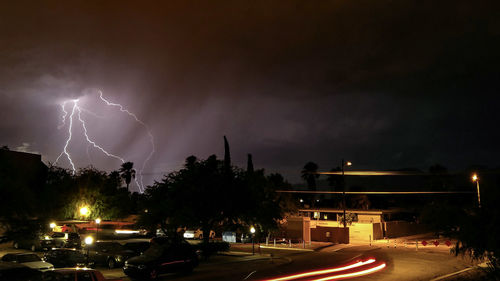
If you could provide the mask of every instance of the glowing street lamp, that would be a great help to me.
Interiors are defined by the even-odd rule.
[[[95,219],[96,227],[96,240],[98,240],[98,236],[99,224],[101,223],[101,219],[100,218],[96,218],[98,219]]]
[[[480,196],[480,192],[479,179],[477,175],[478,174],[473,174],[472,179],[473,182],[476,182],[477,189],[478,205],[480,209],[481,207]]]
[[[82,207],[81,207],[79,211],[81,216],[87,217],[88,216],[90,212],[88,208],[89,207],[84,206]]]
[[[255,252],[254,249],[254,236],[256,231],[254,227],[252,226],[250,229],[250,231],[252,235],[252,254],[253,256]]]
[[[87,236],[84,241],[86,245],[87,251],[87,258],[86,256],[87,261],[87,265],[89,265],[89,253],[90,245],[92,245],[94,241],[93,237],[91,236]]]
[[[51,222],[49,225],[51,229],[52,232],[56,226],[56,223],[55,222]]]

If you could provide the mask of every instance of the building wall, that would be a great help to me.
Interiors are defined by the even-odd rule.
[[[287,238],[295,240],[300,240],[300,241],[304,240],[307,242],[309,242],[311,238],[311,222],[309,218],[305,217],[289,217],[287,220],[287,226],[286,224],[287,234]]]
[[[373,224],[371,223],[352,223],[349,227],[349,238],[351,241],[368,242],[370,241],[370,238],[373,239]]]
[[[349,239],[349,228],[337,227],[324,227],[318,226],[318,227],[311,229],[311,237],[313,241],[324,242],[328,242],[341,243],[348,244],[350,240]]]

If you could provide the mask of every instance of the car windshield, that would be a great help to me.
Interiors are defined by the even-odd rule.
[[[157,245],[152,245],[143,253],[144,255],[149,256],[154,258],[158,258],[159,257],[163,254],[164,248],[163,246]]]
[[[28,254],[24,255],[19,255],[18,258],[18,262],[21,263],[32,262],[37,261],[41,261],[41,258],[34,254]]]

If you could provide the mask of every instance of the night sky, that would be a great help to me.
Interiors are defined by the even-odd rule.
[[[120,103],[147,124],[155,138],[156,152],[144,169],[146,185],[181,166],[188,155],[205,158],[214,153],[223,158],[223,135],[229,139],[233,163],[245,167],[247,153],[252,153],[255,167],[282,173],[291,182],[299,182],[301,169],[307,161],[315,161],[323,172],[338,166],[342,157],[352,161],[356,169],[395,169],[412,167],[426,170],[436,162],[452,170],[460,170],[472,165],[498,167],[499,149],[500,21],[499,9],[483,1],[286,1],[5,1],[0,7],[0,145],[8,145],[11,149],[41,153],[45,163],[53,163],[64,147],[69,125],[62,126],[61,102],[78,98],[78,104],[89,111],[81,112],[90,136],[105,149],[140,167],[152,148],[145,128],[126,115],[99,100],[98,89],[111,102]],[[83,138],[81,126],[74,119],[73,138],[68,148],[77,167],[90,165],[109,172],[122,164],[87,145]],[[69,168],[68,162],[63,156],[58,164]]]

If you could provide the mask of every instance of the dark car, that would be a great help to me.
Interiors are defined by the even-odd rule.
[[[13,239],[13,247],[17,249],[28,249],[32,251],[43,250],[48,250],[52,248],[53,246],[53,240],[47,235],[35,235],[31,236],[19,236]]]
[[[134,255],[132,251],[127,250],[120,244],[116,242],[108,242],[98,241],[90,246],[88,245],[84,247],[84,253],[88,253],[90,261],[97,265],[106,265],[110,268],[114,268],[120,266],[124,264],[125,260]]]
[[[54,247],[65,248],[81,248],[81,239],[79,234],[78,233],[70,232],[55,232],[49,237],[52,239]]]
[[[138,256],[140,255],[150,247],[150,242],[144,241],[135,241],[133,242],[128,242],[123,245],[123,246],[125,249],[130,251],[133,252],[133,256]]]
[[[66,267],[72,267],[85,266],[92,267],[94,263],[87,264],[87,258],[85,254],[78,250],[72,249],[52,249],[52,250],[44,254],[44,260],[52,264],[57,268]]]
[[[193,247],[183,239],[179,237],[162,237],[160,238],[153,238],[151,242],[151,246],[140,256],[133,257],[127,260],[123,269],[125,274],[133,278],[148,279],[156,279],[159,274],[173,272],[191,272],[198,264],[198,260],[197,255]]]
[[[12,280],[21,281],[42,281],[42,272],[17,263],[7,262],[0,261],[0,281],[14,281]]]

